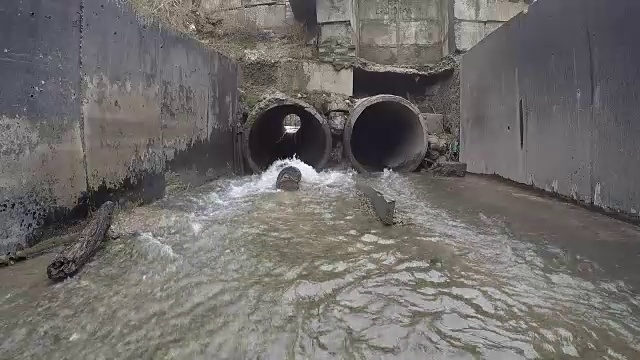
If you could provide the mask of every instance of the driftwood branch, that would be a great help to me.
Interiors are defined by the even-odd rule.
[[[76,274],[89,260],[94,254],[103,240],[111,224],[113,214],[115,207],[113,202],[108,201],[101,206],[85,229],[81,232],[78,240],[64,248],[47,267],[47,275],[49,279],[59,281]]]

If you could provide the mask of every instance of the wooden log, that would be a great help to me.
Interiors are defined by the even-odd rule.
[[[94,254],[103,240],[111,224],[113,214],[115,207],[114,202],[108,201],[101,206],[85,229],[81,232],[77,241],[66,246],[54,259],[47,267],[47,275],[49,279],[59,281],[76,274],[89,260]]]
[[[279,172],[276,182],[276,188],[281,189],[287,191],[295,191],[299,190],[299,183],[301,180],[302,175],[300,170],[297,168],[292,166],[288,166],[283,169]]]

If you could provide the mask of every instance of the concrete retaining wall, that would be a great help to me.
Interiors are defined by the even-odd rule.
[[[640,3],[633,0],[622,0],[615,6],[596,0],[540,0],[529,7],[528,13],[518,15],[465,54],[462,61],[461,80],[461,157],[469,166],[471,172],[498,175],[637,218],[640,207],[640,129],[640,104],[637,84],[640,80],[640,50],[637,46],[636,35],[640,29],[634,15],[640,10]]]
[[[446,53],[446,42],[448,37],[449,11],[448,1],[444,0],[357,0],[358,42],[358,56],[383,64],[426,64],[438,62]]]
[[[233,155],[232,126],[237,109],[237,66],[224,57],[206,50],[195,41],[172,33],[152,23],[143,23],[124,2],[109,0],[70,0],[63,3],[41,0],[3,3],[0,15],[0,78],[0,199],[0,252],[36,241],[38,227],[86,213],[88,203],[98,204],[115,195],[144,200],[158,198],[164,194],[166,169],[181,173],[190,181],[231,172]]]
[[[292,25],[296,23],[293,11],[288,0],[200,0],[200,9],[214,18],[217,17],[221,21],[217,26],[223,31],[232,33],[236,32],[249,33],[261,30],[269,30],[281,33],[285,33],[289,32]]]
[[[458,51],[467,51],[485,37],[505,22],[528,7],[533,0],[316,0],[317,22],[320,28],[318,43],[320,59],[335,61],[351,58],[355,55],[382,64],[399,64],[420,65],[437,63],[445,56]]]

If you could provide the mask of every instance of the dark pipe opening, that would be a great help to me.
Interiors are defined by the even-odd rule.
[[[425,131],[417,111],[404,103],[406,99],[389,101],[380,101],[362,105],[363,109],[355,112],[350,121],[351,128],[347,137],[346,151],[350,154],[351,162],[357,170],[371,172],[381,171],[388,168],[398,171],[414,171],[424,158],[426,147]]]
[[[386,72],[370,71],[356,67],[353,71],[353,92],[355,97],[365,97],[383,94],[389,94],[404,97],[424,97],[426,93],[435,86],[449,79],[453,75],[453,70],[444,71],[440,73],[436,73],[431,75],[403,73],[394,72],[390,71]]]
[[[299,104],[286,104],[271,107],[257,116],[250,129],[248,141],[248,159],[251,167],[256,172],[264,170],[277,160],[296,156],[302,161],[314,167],[319,168],[325,165],[330,149],[330,135],[326,121]]]

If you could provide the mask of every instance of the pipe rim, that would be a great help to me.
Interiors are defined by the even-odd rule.
[[[394,95],[378,95],[366,98],[358,101],[351,112],[345,126],[343,136],[343,145],[346,156],[353,167],[360,173],[370,173],[361,163],[356,160],[351,147],[351,140],[353,133],[353,129],[358,118],[368,107],[377,103],[390,101],[398,103],[405,106],[415,114],[419,121],[423,134],[423,147],[420,152],[420,154],[409,163],[395,168],[390,168],[394,171],[405,172],[411,172],[416,170],[425,157],[428,150],[428,131],[425,120],[420,111],[416,106],[404,98]]]
[[[261,173],[266,170],[259,166],[253,159],[251,155],[250,142],[251,129],[255,123],[263,114],[276,107],[283,106],[297,106],[314,117],[321,125],[325,138],[325,149],[322,157],[317,165],[309,164],[317,171],[322,170],[326,165],[331,155],[332,143],[331,131],[327,121],[313,106],[303,101],[285,96],[273,96],[265,99],[256,104],[249,114],[247,120],[243,126],[242,135],[242,148],[244,157],[252,171],[256,174]]]

